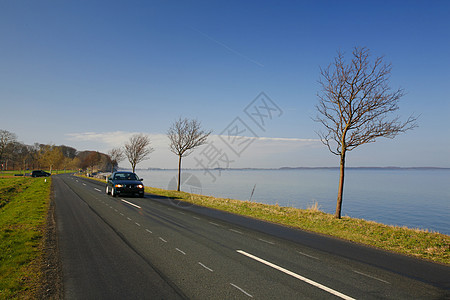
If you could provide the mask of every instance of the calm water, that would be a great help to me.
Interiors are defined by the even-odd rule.
[[[348,169],[346,175],[342,214],[388,224],[433,230],[450,235],[450,170],[352,170]],[[211,176],[203,171],[197,171],[189,170],[183,171],[182,190],[197,193],[219,197],[248,200],[254,190],[252,201],[283,206],[290,206],[300,208],[307,208],[317,201],[320,209],[328,213],[334,213],[336,202],[338,182],[338,170],[319,170],[247,170],[241,171],[233,170],[211,173],[217,178],[214,183]],[[178,171],[156,171],[138,170],[138,175],[144,178],[145,185],[163,188],[176,189],[175,177]]]

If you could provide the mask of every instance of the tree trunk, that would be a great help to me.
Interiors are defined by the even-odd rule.
[[[178,173],[178,178],[177,191],[180,191],[180,187],[181,175],[181,161],[182,157],[183,156],[179,155]]]
[[[335,218],[340,219],[341,217],[341,212],[343,195],[344,183],[345,163],[345,150],[342,150],[342,152],[340,158],[340,177],[339,182],[338,195],[336,207]]]

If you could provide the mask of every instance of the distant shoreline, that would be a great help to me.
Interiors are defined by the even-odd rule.
[[[208,170],[211,171],[236,171],[269,170],[267,171],[274,170],[339,170],[339,167],[281,167],[279,168],[216,168],[210,169],[188,168],[183,168],[183,170],[200,171]],[[444,170],[448,171],[450,168],[442,167],[398,167],[390,166],[388,167],[346,167],[346,170],[416,170],[420,171],[429,170]],[[174,168],[147,168],[143,169],[135,169],[138,171],[168,171],[179,170]],[[118,168],[124,170],[129,170],[126,168]]]

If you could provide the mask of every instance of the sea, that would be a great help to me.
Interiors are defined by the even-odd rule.
[[[344,194],[342,208],[342,215],[356,218],[360,218],[390,225],[404,226],[432,231],[450,235],[450,169],[347,168],[345,176]],[[228,198],[304,209],[313,206],[317,203],[320,210],[331,214],[335,212],[339,178],[339,170],[335,168],[313,169],[281,169],[261,170],[257,169],[231,170],[182,170],[181,190],[188,192],[224,198]],[[144,179],[144,185],[167,189],[176,189],[177,177],[177,170],[136,170],[137,174]]]

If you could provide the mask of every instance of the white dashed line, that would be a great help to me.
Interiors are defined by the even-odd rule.
[[[389,284],[390,284],[389,282],[378,278],[364,273],[354,270],[352,271],[356,273],[372,279],[377,280],[384,283]]]
[[[276,243],[269,241],[265,240],[260,238],[258,238],[258,240],[269,244],[273,245]]]
[[[273,268],[291,276],[307,283],[325,291],[343,299],[351,300],[355,299],[323,285],[312,280],[302,276],[284,268],[267,261],[258,257],[241,250],[237,250],[237,252],[257,261]]]
[[[184,255],[185,255],[187,254],[183,251],[177,248],[175,248],[176,250]]]
[[[243,233],[237,230],[233,229],[228,229],[231,231],[242,235]]]
[[[185,215],[185,213],[180,211],[179,214],[181,214]]]
[[[94,190],[99,191],[97,192],[102,192],[100,189],[94,188]]]
[[[137,205],[123,199],[120,200],[125,203],[135,207],[139,209],[141,209],[141,207]]]
[[[86,186],[85,182],[84,184],[83,182],[82,185]]]
[[[139,223],[135,222],[135,223],[137,226],[141,226]]]
[[[200,262],[197,263],[199,264],[204,268],[211,272],[212,272],[214,271],[210,268],[206,266]]]
[[[304,256],[318,260],[320,259],[316,257],[299,251],[297,251],[298,253]]]
[[[200,218],[193,216],[194,219],[200,220]]]
[[[132,219],[128,217],[126,218],[130,221],[132,221]]]
[[[153,232],[148,229],[145,229],[146,231],[152,234]]]
[[[159,237],[160,240],[166,243],[167,243],[167,240],[166,240],[161,237]]]
[[[222,226],[218,224],[213,222],[208,222],[211,224],[215,226],[221,227],[219,226]]]
[[[229,284],[231,285],[246,295],[251,298],[253,298],[253,296],[238,286],[232,283]]]

